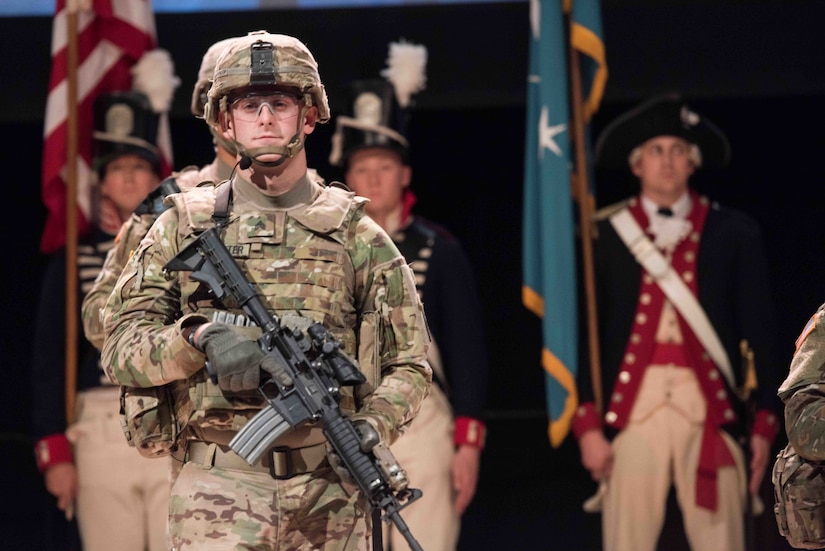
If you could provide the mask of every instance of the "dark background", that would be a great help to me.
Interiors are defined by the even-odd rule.
[[[258,29],[295,35],[307,43],[318,61],[334,115],[343,104],[343,85],[354,79],[375,77],[384,66],[389,42],[403,38],[427,46],[429,54],[427,89],[418,95],[410,130],[419,212],[443,223],[461,238],[477,270],[493,373],[487,410],[489,434],[477,497],[465,517],[460,549],[599,550],[599,518],[581,512],[581,502],[596,489],[579,462],[577,446],[570,437],[556,450],[548,443],[538,321],[521,304],[521,224],[528,31],[527,2],[493,4],[156,15],[159,45],[172,53],[181,82],[171,115],[176,167],[210,161],[211,145],[204,124],[189,115],[190,95],[202,54],[216,40]],[[727,132],[734,153],[729,169],[697,172],[693,185],[713,199],[750,213],[760,222],[771,269],[778,341],[785,370],[798,332],[823,300],[823,169],[825,77],[821,28],[825,1],[751,1],[606,0],[603,4],[603,33],[610,72],[604,101],[593,122],[594,136],[614,117],[651,95],[676,89],[693,99],[693,106]],[[5,379],[0,400],[1,478],[6,504],[0,531],[3,549],[49,549],[50,504],[35,468],[28,434],[30,397],[28,371],[31,346],[62,346],[62,343],[31,343],[33,314],[44,257],[37,251],[45,216],[39,194],[43,118],[50,66],[51,18],[0,18],[3,54],[0,58],[0,128],[4,137],[2,234],[6,252],[0,272],[2,311],[0,366]],[[637,190],[629,174],[597,171],[597,203],[602,207]],[[789,549],[777,532],[771,509],[773,497],[767,480],[762,493],[769,511],[757,520],[757,550]],[[333,124],[319,127],[308,141],[310,164],[329,179],[339,176],[326,163]],[[663,534],[661,549],[686,549],[675,513]],[[782,434],[774,447],[785,446]]]

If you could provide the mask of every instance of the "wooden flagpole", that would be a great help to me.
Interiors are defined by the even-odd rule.
[[[79,309],[78,300],[77,255],[78,222],[77,217],[77,185],[78,125],[77,85],[78,53],[77,35],[78,29],[78,6],[76,1],[70,0],[66,3],[67,13],[67,143],[66,172],[66,245],[65,250],[66,260],[65,313],[66,338],[65,343],[65,399],[67,426],[75,422],[75,407],[77,384],[78,338],[77,314]]]
[[[568,44],[571,88],[572,134],[575,152],[575,169],[572,174],[573,196],[578,204],[583,273],[585,288],[589,356],[594,400],[597,411],[600,415],[603,410],[603,404],[598,324],[595,283],[595,272],[593,258],[593,216],[595,208],[594,201],[590,193],[586,152],[582,95],[581,74],[578,51],[570,45],[568,33]],[[566,13],[567,29],[571,28],[570,12]]]

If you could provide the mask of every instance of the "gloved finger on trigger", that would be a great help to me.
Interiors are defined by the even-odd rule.
[[[260,365],[261,369],[271,375],[279,385],[288,387],[293,385],[292,379],[285,367],[281,365],[275,357],[271,356],[266,356],[261,360]]]

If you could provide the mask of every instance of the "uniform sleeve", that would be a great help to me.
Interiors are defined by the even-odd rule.
[[[65,411],[65,280],[65,251],[60,251],[49,259],[42,281],[35,324],[34,345],[32,353],[31,379],[32,389],[32,421],[31,425],[36,463],[41,473],[53,465],[64,462],[73,462],[72,448],[65,434],[67,423]]]
[[[782,405],[775,392],[783,377],[783,370],[777,356],[777,345],[773,328],[774,319],[767,259],[762,244],[761,233],[755,221],[745,217],[742,223],[743,233],[738,250],[738,257],[734,259],[736,283],[732,289],[735,294],[734,299],[738,316],[735,321],[740,339],[745,338],[753,351],[757,378],[756,400],[757,414],[752,427],[752,432],[766,437],[772,442],[779,430],[778,416],[781,412]],[[742,358],[737,353],[730,358]]]
[[[785,410],[786,428],[789,442],[802,457],[812,461],[825,461],[825,383],[815,383],[799,389],[789,396],[785,404]]]
[[[778,395],[784,402],[785,425],[789,441],[801,456],[813,461],[825,461],[825,326],[822,319],[825,314],[825,305],[822,305],[806,324],[796,342],[796,349],[791,364],[788,376],[779,389]]]
[[[32,395],[32,434],[35,440],[66,431],[65,400],[65,284],[65,251],[60,251],[50,258],[42,279],[34,330],[31,373]]]
[[[638,289],[634,290],[630,287],[637,285],[632,279],[640,279],[635,272],[623,272],[616,278],[616,266],[622,264],[619,260],[623,255],[624,245],[607,219],[598,221],[597,237],[593,242],[593,253],[598,319],[599,350],[603,377],[599,389],[604,393],[609,392],[613,370],[609,369],[607,355],[612,360],[612,349],[621,347],[623,353],[624,331],[615,325],[605,328],[607,315],[617,315],[618,309],[610,307],[615,301],[613,294],[626,294],[626,296],[638,296]],[[590,430],[602,429],[602,420],[597,408],[591,365],[591,353],[588,335],[587,316],[579,316],[578,367],[576,382],[579,403],[574,414],[571,424],[572,433],[577,439]],[[586,312],[585,293],[579,293],[579,311]],[[609,350],[605,343],[609,328],[612,347]],[[635,267],[636,261],[631,256],[631,261]],[[578,268],[581,274],[581,264]]]
[[[378,226],[366,218],[359,223],[355,249],[353,256],[357,279],[361,282],[359,302],[362,312],[375,312],[377,319],[377,351],[380,368],[380,380],[359,411],[380,417],[384,422],[379,429],[383,441],[392,444],[414,417],[432,384],[432,373],[426,358],[430,338],[423,311],[423,307],[416,291],[412,271],[388,236]]]
[[[780,386],[778,392],[779,397],[786,402],[796,390],[809,385],[825,381],[825,305],[823,304],[805,325],[795,343],[795,350],[786,379]]]
[[[467,444],[483,447],[485,427],[482,420],[487,391],[489,372],[488,357],[484,335],[481,306],[470,261],[458,242],[453,239],[439,238],[434,246],[425,284],[425,309],[427,320],[444,365],[449,387],[449,394],[456,422],[454,437],[456,445]]]
[[[83,300],[81,312],[85,336],[99,351],[102,347],[104,339],[103,310],[107,300],[127,262],[154,221],[155,216],[132,216],[122,227],[115,241],[115,245],[107,255],[102,268],[93,286]]]
[[[163,267],[179,251],[177,210],[171,209],[163,213],[150,229],[145,238],[126,264],[107,301],[103,313],[105,338],[102,350],[102,361],[108,379],[116,384],[137,387],[151,387],[186,378],[204,367],[205,356],[189,344],[182,335],[181,330],[188,325],[209,321],[201,316],[188,315],[178,319],[181,311],[178,274],[165,273]]]

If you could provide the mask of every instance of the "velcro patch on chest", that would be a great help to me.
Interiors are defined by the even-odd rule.
[[[284,228],[286,221],[286,216],[284,212],[276,212],[263,214],[251,213],[241,214],[239,226],[239,242],[243,243],[256,242],[264,242],[274,244],[280,244],[283,240],[284,232]]]
[[[241,244],[227,245],[227,248],[232,256],[236,258],[249,258],[250,254],[250,244]]]

